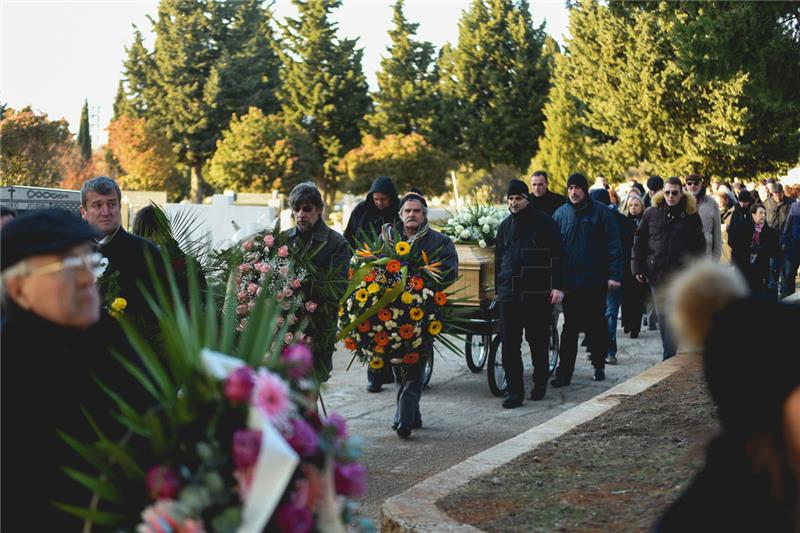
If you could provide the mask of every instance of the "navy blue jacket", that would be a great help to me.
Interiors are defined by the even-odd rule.
[[[556,211],[553,218],[558,226],[564,251],[563,269],[565,291],[606,287],[608,280],[623,281],[622,254],[619,230],[613,211],[602,204],[587,197],[581,207],[577,209],[569,202]]]

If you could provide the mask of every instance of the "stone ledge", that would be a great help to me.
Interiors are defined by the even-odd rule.
[[[496,445],[448,469],[425,480],[402,493],[388,499],[381,508],[381,531],[390,533],[409,532],[442,532],[475,533],[481,531],[475,527],[457,522],[436,507],[436,502],[456,489],[533,449],[543,443],[554,439],[574,428],[599,416],[618,404],[626,397],[638,394],[668,377],[683,366],[688,357],[697,356],[689,353],[682,353],[645,371],[638,375],[559,415],[523,433]]]

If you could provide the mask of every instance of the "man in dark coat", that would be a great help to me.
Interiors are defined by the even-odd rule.
[[[785,195],[783,187],[780,183],[772,183],[770,187],[770,195],[764,203],[766,210],[766,224],[780,236],[785,226],[793,200]],[[788,288],[793,284],[786,279],[791,276],[789,263],[785,260],[783,251],[779,250],[779,254],[770,264],[770,278],[769,285],[771,290],[778,293],[779,298],[784,298],[789,295]]]
[[[102,176],[86,181],[81,188],[81,217],[99,231],[100,236],[98,240],[99,252],[108,259],[108,265],[101,279],[112,279],[115,275],[119,290],[118,296],[124,298],[127,302],[125,314],[141,318],[151,323],[155,320],[145,298],[144,293],[154,294],[152,280],[146,257],[151,257],[156,276],[164,279],[163,264],[158,248],[149,241],[129,233],[121,227],[121,191],[116,182],[110,178]],[[140,282],[144,287],[143,291],[139,286]]]
[[[412,249],[423,250],[430,256],[435,256],[437,261],[442,263],[442,280],[434,290],[443,290],[454,282],[458,276],[458,258],[453,241],[447,236],[430,228],[427,216],[428,207],[426,199],[418,189],[413,189],[402,196],[400,203],[400,221],[394,225],[387,224],[382,229],[381,238],[392,246],[396,235],[410,244]],[[419,361],[414,365],[393,365],[397,390],[397,406],[392,427],[401,438],[409,438],[413,429],[423,427],[419,405],[423,387],[422,370],[428,357],[432,355],[433,347],[430,343],[421,347]]]
[[[608,336],[605,315],[607,291],[619,289],[623,278],[622,255],[619,231],[611,209],[589,198],[587,178],[578,172],[570,176],[567,183],[569,202],[556,211],[554,219],[559,228],[564,252],[563,277],[566,295],[563,304],[565,318],[560,347],[560,362],[556,372],[556,377],[551,383],[555,388],[570,385],[577,354],[577,339],[580,331],[586,332],[594,371],[593,380],[600,381],[605,379],[605,362],[608,346]]]
[[[644,198],[645,208],[650,207],[652,200],[653,196],[662,190],[664,186],[664,179],[657,175],[654,175],[649,177],[646,183],[647,187],[647,194]]]
[[[562,251],[560,233],[551,217],[534,208],[528,200],[529,196],[527,187],[521,180],[512,180],[508,186],[507,196],[510,215],[503,220],[498,229],[495,252],[495,287],[500,317],[502,341],[502,357],[508,385],[508,395],[502,404],[504,408],[514,408],[521,405],[524,398],[523,367],[520,349],[523,331],[530,347],[533,361],[533,386],[530,396],[531,401],[541,400],[545,394],[549,376],[548,361],[548,347],[549,327],[554,305],[563,299],[561,272]]]
[[[781,298],[794,294],[796,287],[796,275],[800,266],[800,198],[792,204],[785,226],[781,235],[781,248],[783,252],[785,277],[785,288],[781,291],[787,294]]]
[[[770,266],[777,256],[779,247],[779,234],[766,223],[766,210],[764,206],[759,204],[754,204],[751,208],[751,218],[737,225],[730,234],[729,240],[732,250],[732,263],[741,271],[754,295],[774,299],[777,293],[769,287],[770,271]]]
[[[382,176],[375,179],[364,201],[360,202],[353,210],[345,230],[344,235],[351,247],[358,249],[368,242],[380,236],[381,229],[384,224],[396,224],[399,220],[399,198],[391,178],[386,176]],[[367,391],[373,393],[381,392],[383,384],[393,383],[394,379],[392,369],[388,364],[379,370],[367,369]]]
[[[631,259],[631,270],[640,283],[650,282],[658,313],[664,360],[677,354],[677,345],[668,328],[666,319],[659,292],[672,274],[685,266],[691,257],[699,257],[705,253],[705,242],[702,223],[696,207],[696,201],[693,195],[683,193],[683,188],[680,178],[670,177],[665,184],[663,190],[654,196],[651,207],[646,210],[642,220],[635,233]]]
[[[80,531],[83,521],[56,508],[54,502],[88,508],[92,495],[61,471],[61,466],[82,468],[84,462],[58,435],[59,430],[83,443],[95,442],[96,437],[80,408],[86,407],[107,437],[113,440],[121,437],[124,431],[110,415],[112,401],[94,381],[95,377],[122,395],[131,406],[141,407],[144,390],[113,356],[110,347],[117,353],[128,354],[129,347],[116,321],[101,310],[94,275],[102,257],[93,250],[94,239],[100,234],[73,214],[63,210],[49,209],[24,213],[4,227],[1,232],[3,297],[2,348],[2,531]]]
[[[338,301],[347,288],[347,271],[351,256],[351,249],[344,237],[326,225],[322,217],[325,205],[320,192],[313,182],[303,182],[294,187],[289,196],[289,204],[294,214],[296,225],[282,233],[288,237],[290,244],[294,249],[311,255],[311,260],[321,278],[338,280],[329,285],[323,285],[320,281],[312,280],[310,286],[303,286],[307,292],[306,296],[321,305],[329,306],[338,305]],[[315,365],[322,380],[327,380],[332,369],[332,360],[335,344],[333,337],[330,345],[315,351]],[[313,324],[317,328],[336,328],[335,324]]]
[[[399,221],[399,198],[391,178],[387,176],[381,176],[375,179],[364,200],[356,205],[351,214],[346,228],[343,235],[353,248],[358,249],[367,241],[379,237],[381,229],[384,224],[393,224]]]
[[[546,172],[542,170],[538,170],[531,175],[531,189],[530,202],[534,209],[542,211],[552,217],[556,210],[567,202],[567,198],[560,194],[552,192],[548,188],[548,176]]]

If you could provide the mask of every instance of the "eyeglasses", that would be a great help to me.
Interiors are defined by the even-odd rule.
[[[672,190],[664,190],[663,192],[665,196],[678,196],[680,195],[680,191]]]
[[[35,268],[26,273],[30,276],[37,276],[49,274],[66,270],[71,270],[81,268],[85,268],[91,271],[96,276],[102,264],[103,257],[102,254],[94,252],[78,256],[72,256],[66,257],[58,261]]]
[[[313,211],[314,207],[306,204],[306,205],[295,207],[293,209],[294,212],[300,212],[300,211],[308,213]]]

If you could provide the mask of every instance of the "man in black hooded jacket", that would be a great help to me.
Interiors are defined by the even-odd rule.
[[[498,228],[495,255],[495,284],[502,331],[502,357],[508,385],[508,395],[502,404],[504,408],[515,408],[522,404],[524,394],[523,367],[520,350],[523,330],[530,346],[533,362],[533,387],[530,400],[541,400],[545,394],[549,375],[548,362],[548,328],[553,310],[553,304],[559,303],[563,297],[561,290],[561,264],[562,252],[561,237],[557,226],[551,217],[535,208],[530,202],[527,185],[519,180],[512,180],[509,185],[507,195],[510,214]]]
[[[356,205],[353,210],[343,235],[353,248],[360,248],[366,240],[371,240],[379,236],[383,224],[394,224],[399,221],[399,199],[394,185],[390,177],[380,176],[374,180],[365,200]]]
[[[373,240],[379,235],[384,224],[394,224],[399,222],[399,199],[391,177],[381,176],[374,180],[365,200],[356,205],[351,215],[343,235],[353,248],[357,249],[363,246],[365,242]],[[367,369],[368,386],[366,391],[375,393],[381,392],[383,384],[394,383],[394,377],[390,366],[386,365],[380,370]]]

